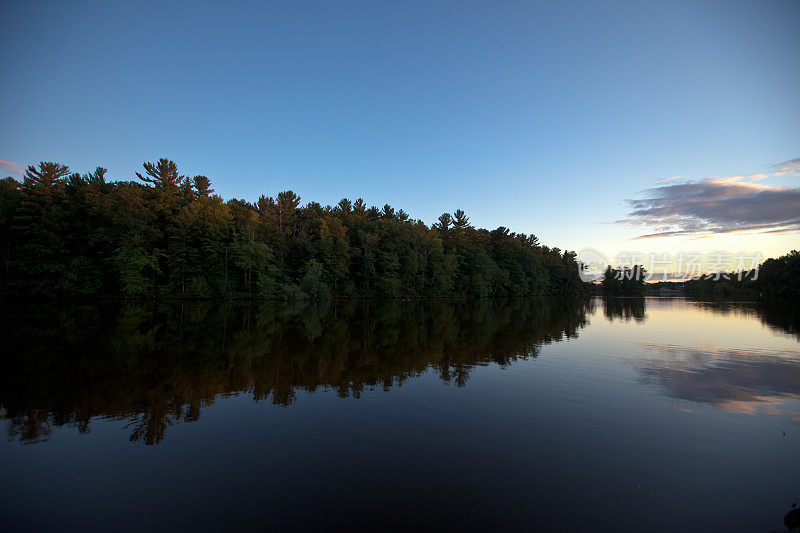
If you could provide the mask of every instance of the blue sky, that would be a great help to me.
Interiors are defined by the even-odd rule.
[[[362,197],[370,204],[390,203],[431,224],[441,212],[463,208],[475,225],[537,234],[544,243],[575,250],[591,245],[604,251],[759,250],[772,256],[800,246],[799,232],[717,231],[726,224],[708,220],[711,238],[686,235],[630,240],[654,232],[630,223],[628,199],[649,198],[656,181],[679,176],[678,183],[733,176],[795,193],[799,172],[776,173],[774,165],[800,158],[800,1],[758,1],[750,2],[241,2],[233,3],[3,2],[0,8],[0,155],[6,175],[39,160],[55,160],[83,173],[104,165],[114,179],[132,179],[143,162],[169,156],[185,174],[207,174],[220,195],[249,199],[291,188],[307,200],[333,204],[343,197]],[[686,189],[671,189],[663,194],[686,194]]]

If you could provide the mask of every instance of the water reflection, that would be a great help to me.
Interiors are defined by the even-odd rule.
[[[440,379],[460,387],[467,385],[471,368],[492,363],[506,366],[517,360],[537,357],[542,345],[577,336],[599,306],[607,322],[643,324],[647,320],[646,300],[640,298],[592,299],[541,299],[348,302],[329,304],[296,304],[172,303],[139,305],[5,306],[0,327],[0,346],[3,370],[0,376],[0,418],[5,418],[9,438],[26,444],[46,441],[55,427],[68,426],[87,434],[93,417],[125,419],[131,440],[153,445],[162,441],[171,425],[199,420],[202,409],[221,397],[242,393],[280,406],[292,405],[300,391],[333,390],[341,397],[359,397],[370,389],[388,390],[433,369]],[[625,362],[636,367],[643,383],[659,386],[667,397],[682,401],[707,404],[729,411],[753,413],[760,409],[776,414],[784,401],[800,398],[800,351],[788,347],[783,352],[647,342],[638,342],[636,355]],[[772,305],[693,302],[701,312],[754,318],[789,335],[798,336],[798,315],[795,309]]]
[[[720,315],[759,319],[763,325],[777,332],[784,333],[800,339],[800,305],[794,302],[783,301],[741,302],[722,301],[696,301],[692,303],[699,308]]]
[[[697,403],[709,404],[728,412],[755,414],[761,410],[769,414],[778,415],[782,414],[779,406],[787,400],[800,399],[800,350],[784,350],[776,353],[758,350],[728,349],[712,345],[692,347],[658,344],[639,344],[650,357],[640,357],[629,361],[640,372],[643,382],[660,385],[669,398]]]
[[[359,396],[370,388],[390,389],[433,368],[443,381],[465,386],[471,368],[492,362],[502,365],[537,356],[542,345],[573,336],[586,324],[592,301],[565,299],[474,300],[470,301],[349,302],[340,304],[257,305],[190,303],[115,307],[83,305],[61,309],[39,306],[6,309],[1,331],[3,370],[0,381],[0,415],[6,419],[9,436],[26,444],[47,440],[54,426],[70,426],[85,434],[94,416],[127,419],[131,440],[152,444],[160,443],[172,424],[199,420],[202,407],[213,404],[217,397],[246,392],[255,400],[290,406],[300,390],[335,389],[340,397]]]
[[[800,427],[791,420],[800,413],[800,352],[793,310],[760,304],[701,303],[678,299],[565,300],[556,298],[466,301],[352,302],[323,305],[163,304],[134,305],[2,306],[0,313],[0,423],[11,439],[0,439],[0,499],[7,503],[0,530],[54,530],[75,524],[100,530],[111,524],[130,529],[366,529],[380,523],[391,529],[520,529],[520,524],[547,531],[642,531],[767,531],[777,529],[795,498],[800,471]]]
[[[632,320],[638,323],[643,323],[645,319],[645,299],[638,297],[621,297],[617,298],[603,298],[603,309],[605,317],[610,321],[619,320],[623,322],[629,322]]]

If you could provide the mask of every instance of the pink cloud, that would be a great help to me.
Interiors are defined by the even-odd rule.
[[[18,163],[6,161],[4,160],[0,160],[0,170],[7,172],[18,174],[23,174],[23,166]]]

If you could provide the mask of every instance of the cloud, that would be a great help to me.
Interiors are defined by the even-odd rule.
[[[756,182],[767,177],[800,173],[800,157],[774,166],[769,174],[755,174],[736,176],[714,177],[682,183],[672,183],[674,178],[660,181],[665,185],[645,190],[643,199],[626,200],[632,209],[627,218],[616,223],[651,229],[637,238],[680,236],[702,237],[716,234],[737,232],[780,233],[800,231],[800,187],[788,186],[778,187]]]
[[[682,177],[678,176],[673,176],[675,177],[664,178],[656,181],[655,183],[658,184],[667,183],[683,179]]]
[[[785,161],[773,166],[772,169],[773,169],[771,174],[776,176],[789,174],[794,175],[800,175],[800,158],[796,158],[791,160]]]
[[[10,172],[17,174],[23,174],[23,167],[18,163],[0,160],[0,171]]]

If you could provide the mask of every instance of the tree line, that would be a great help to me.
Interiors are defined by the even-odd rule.
[[[67,166],[49,161],[28,167],[21,182],[9,177],[0,182],[0,290],[7,295],[227,298],[237,297],[293,300],[338,297],[465,296],[500,296],[585,293],[586,285],[579,279],[575,253],[541,245],[536,236],[512,232],[503,226],[493,230],[475,228],[462,210],[444,214],[430,226],[387,204],[380,208],[344,198],[336,206],[323,206],[313,201],[301,206],[301,198],[290,189],[252,202],[236,198],[225,200],[214,192],[210,179],[202,175],[191,177],[181,175],[175,162],[163,158],[145,165],[134,181],[109,180],[102,166],[89,174],[72,173]]]
[[[645,281],[647,272],[642,265],[635,265],[632,267],[619,267],[615,268],[608,264],[603,274],[600,285],[604,296],[644,296],[646,291]]]
[[[788,253],[777,258],[769,258],[760,264],[757,273],[753,271],[741,273],[737,272],[724,272],[705,275],[691,280],[687,280],[684,284],[684,293],[689,296],[700,297],[745,297],[749,298],[762,297],[776,297],[796,300],[800,299],[800,251],[793,250]]]
[[[766,259],[755,270],[736,272],[717,272],[703,275],[684,281],[681,285],[684,294],[690,297],[713,298],[723,298],[727,297],[800,299],[800,252],[793,250],[783,256]],[[613,268],[608,264],[600,282],[600,290],[604,296],[643,296],[656,288],[668,288],[673,282],[646,283],[647,271],[640,265]]]

